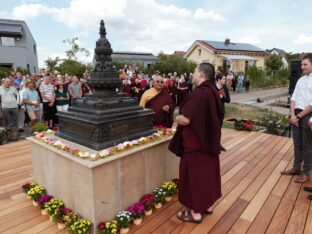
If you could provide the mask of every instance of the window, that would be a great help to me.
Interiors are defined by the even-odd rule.
[[[36,49],[36,45],[33,45],[34,49],[34,54],[36,55],[37,54]]]
[[[201,49],[198,49],[198,56],[201,56]]]
[[[15,38],[13,37],[1,37],[1,42],[2,46],[15,46]]]

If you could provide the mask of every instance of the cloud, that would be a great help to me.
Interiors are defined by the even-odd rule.
[[[20,5],[13,8],[12,12],[11,17],[15,19],[21,19],[25,20],[29,19],[36,18],[43,14],[53,14],[57,13],[57,8],[49,7],[48,5],[44,5],[39,3],[34,3],[26,4],[28,3],[24,3]]]
[[[256,36],[245,36],[240,38],[239,37],[238,42],[243,43],[247,43],[257,45],[262,44],[262,41]]]
[[[312,36],[304,34],[300,34],[297,36],[298,37],[294,39],[294,43],[299,45],[303,45],[312,44]]]
[[[215,13],[213,10],[205,11],[201,8],[200,8],[196,9],[196,10],[194,14],[194,18],[197,19],[204,20],[221,21],[225,21],[225,18],[220,14]]]

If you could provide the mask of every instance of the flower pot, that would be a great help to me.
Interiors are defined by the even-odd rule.
[[[27,195],[26,195],[27,199],[29,199],[30,201],[31,197]]]
[[[47,212],[44,208],[42,211],[41,209],[41,214],[46,216],[47,214]]]
[[[150,216],[152,213],[152,209],[144,212],[145,214],[145,216]]]
[[[169,202],[172,200],[172,196],[167,196],[169,197],[165,197],[165,199],[168,203]]]
[[[52,216],[53,215],[49,216],[49,219],[52,223],[53,221],[53,217]]]
[[[134,219],[133,222],[135,225],[140,225],[142,222],[142,218],[136,218],[138,219]]]
[[[158,209],[162,207],[162,203],[156,203],[155,206],[156,209]]]
[[[127,228],[121,228],[120,230],[120,234],[125,234],[129,232],[129,227]]]
[[[36,201],[32,201],[33,206],[36,207],[38,206],[38,203]]]
[[[58,226],[58,229],[62,230],[66,228],[65,224],[63,223],[58,223],[57,228]]]

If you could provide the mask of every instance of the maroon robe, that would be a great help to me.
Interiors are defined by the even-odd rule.
[[[155,113],[153,117],[153,124],[158,126],[160,125],[169,128],[171,128],[173,123],[173,115],[175,106],[173,102],[171,97],[166,89],[163,89],[163,90],[147,102],[145,107],[153,110]],[[165,105],[168,105],[170,110],[169,109],[169,113],[162,110]]]
[[[179,192],[179,202],[189,209],[193,209],[197,213],[202,213],[213,205],[221,196],[221,181],[219,156],[220,152],[220,139],[221,135],[220,120],[221,103],[218,97],[218,93],[213,84],[209,81],[204,81],[201,85],[196,88],[186,99],[181,106],[180,113],[190,119],[190,125],[183,127],[182,134],[182,142],[184,149],[180,162],[179,175],[180,179]]]
[[[177,88],[177,104],[180,108],[181,106],[181,105],[185,99],[188,95],[189,93],[188,89],[181,89]],[[183,88],[188,88],[188,84],[185,82],[181,83],[178,86],[178,87]]]

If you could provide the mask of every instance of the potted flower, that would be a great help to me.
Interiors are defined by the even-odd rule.
[[[64,204],[60,199],[56,198],[52,198],[50,201],[46,202],[44,206],[47,212],[50,217],[50,221],[53,221],[52,215],[56,213],[54,212],[60,207],[64,207]]]
[[[160,207],[161,209],[162,205],[164,202],[166,196],[166,192],[161,188],[155,188],[152,193],[153,193],[154,197],[155,195],[156,201],[155,208],[159,209]]]
[[[117,222],[118,221],[114,220],[110,222],[103,222],[99,223],[98,227],[99,233],[100,234],[113,234],[117,233]]]
[[[36,186],[31,187],[27,192],[26,194],[32,198],[30,199],[34,202],[33,203],[34,206],[38,206],[38,203],[36,201],[45,194],[45,188],[39,185],[34,185]]]
[[[63,216],[63,220],[66,227],[70,227],[72,225],[77,221],[80,219],[80,218],[77,213],[73,212],[70,212],[70,213]]]
[[[133,218],[133,221],[135,225],[140,225],[142,221],[142,218],[144,214],[145,208],[143,204],[139,202],[140,203],[136,203],[132,205],[128,208],[128,210],[131,214]]]
[[[8,139],[8,134],[6,129],[1,127],[0,128],[0,145],[6,144]]]
[[[120,232],[121,234],[125,234],[129,232],[129,227],[132,220],[131,213],[128,211],[122,211],[118,212],[115,219],[117,222],[118,227],[120,228]]]
[[[28,195],[27,194],[27,193],[30,189],[36,185],[35,183],[24,183],[26,184],[22,185],[22,189],[24,193],[25,193],[27,198],[30,199],[32,198]]]
[[[166,182],[164,182],[161,186],[161,187],[166,193],[166,195],[165,199],[167,202],[171,201],[173,195],[176,194],[177,190],[177,186],[174,182],[170,181]]]
[[[64,216],[70,214],[72,211],[70,209],[62,207],[58,207],[55,211],[53,215],[52,216],[53,221],[55,221],[58,225],[58,229],[62,230],[65,229],[66,226],[65,225]]]
[[[92,223],[89,220],[85,219],[78,219],[78,220],[73,223],[73,224],[68,227],[68,232],[74,234],[85,234],[89,233],[90,228]]]
[[[45,208],[45,203],[49,202],[53,197],[49,195],[44,195],[38,199],[37,202],[41,210],[42,215],[47,215],[47,212]]]
[[[140,200],[140,204],[141,202],[144,206],[145,210],[145,215],[148,216],[152,214],[152,208],[154,207],[156,200],[155,196],[152,194],[148,194],[144,195]]]

